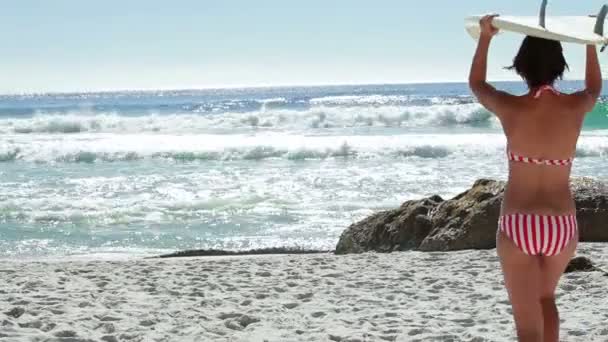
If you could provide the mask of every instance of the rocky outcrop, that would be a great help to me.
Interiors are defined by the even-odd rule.
[[[607,275],[604,271],[595,266],[592,261],[585,257],[574,257],[569,263],[564,273],[581,272],[601,272]]]
[[[577,218],[580,231],[580,240],[586,242],[608,242],[608,186],[601,182],[586,178],[579,178],[572,181],[572,186],[577,208]]]
[[[332,251],[322,250],[316,250],[287,247],[277,247],[275,248],[269,248],[240,251],[216,250],[212,249],[198,250],[186,250],[158,256],[150,257],[150,259],[159,258],[197,257],[233,256],[256,255],[273,255],[318,254],[330,253]]]
[[[336,254],[359,253],[372,250],[382,252],[389,252],[397,250],[407,250],[417,248],[428,235],[433,228],[430,218],[430,213],[440,204],[444,202],[440,196],[434,196],[426,199],[406,202],[398,209],[379,212],[348,228],[342,235],[336,248]]]
[[[504,183],[490,180],[478,180],[470,190],[450,200],[445,202],[432,213],[431,220],[433,228],[429,234],[418,247],[421,251],[438,251],[472,249],[490,249],[495,247],[496,231],[504,187]]]
[[[369,251],[388,252],[398,250],[447,251],[469,249],[488,249],[495,248],[497,224],[505,183],[493,180],[478,180],[471,189],[449,200],[442,200],[438,195],[421,200],[405,202],[399,209],[380,212],[352,225],[342,234],[336,248],[336,254],[355,253]],[[581,242],[608,242],[608,187],[603,183],[585,178],[573,180],[572,187],[577,207]]]

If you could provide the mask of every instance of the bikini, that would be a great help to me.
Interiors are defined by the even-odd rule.
[[[500,216],[498,224],[499,231],[503,232],[507,237],[513,241],[515,245],[527,255],[534,255],[553,256],[558,254],[565,249],[569,242],[575,238],[578,227],[576,214],[560,215],[548,215],[526,214],[515,213]],[[532,158],[526,157],[516,154],[511,151],[507,151],[508,161],[537,165],[557,167],[564,167],[572,165],[573,158],[565,159],[550,159]],[[543,91],[550,91],[559,95],[559,94],[552,86],[545,86],[538,89],[534,95],[534,98],[539,98]]]

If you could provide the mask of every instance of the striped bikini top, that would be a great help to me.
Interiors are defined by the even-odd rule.
[[[548,91],[554,94],[555,95],[561,95],[553,86],[549,85],[545,85],[540,87],[534,92],[534,96],[532,96],[536,99],[540,98],[543,92]]]
[[[510,151],[507,151],[509,161],[526,163],[539,165],[554,166],[567,166],[572,165],[574,158],[562,159],[551,159],[531,158],[522,156],[514,153]]]
[[[525,157],[514,153],[508,149],[507,153],[509,161],[527,163],[539,165],[556,166],[568,166],[572,164],[574,158],[562,159],[546,159]],[[545,85],[537,89],[534,94],[534,98],[538,100],[544,91],[549,91],[556,95],[561,95],[553,86],[549,85]]]

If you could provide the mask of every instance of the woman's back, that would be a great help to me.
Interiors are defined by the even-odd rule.
[[[589,112],[593,107],[601,89],[601,76],[594,46],[587,46],[586,90],[571,95],[558,93],[553,87],[555,81],[562,78],[564,71],[568,69],[563,53],[562,47],[559,42],[526,36],[521,46],[512,67],[526,82],[530,90],[529,94],[522,96],[516,96],[497,90],[486,82],[487,54],[476,54],[471,70],[470,83],[472,91],[486,108],[498,116],[507,137],[507,150],[515,154],[518,158],[511,158],[510,165],[509,179],[503,203],[503,214],[520,213],[531,213],[548,215],[571,214],[575,212],[575,207],[569,188],[569,179],[571,166],[585,113]],[[485,38],[478,47],[478,51],[487,51],[490,39]],[[527,163],[525,158],[531,158],[533,162]],[[550,161],[545,163],[537,161]]]
[[[576,210],[569,190],[570,162],[575,155],[576,145],[586,110],[584,96],[577,94],[569,95],[557,93],[550,88],[542,90],[536,90],[525,96],[510,96],[500,105],[496,109],[507,138],[507,149],[515,158],[511,157],[509,179],[503,204],[503,213],[522,212],[532,212],[550,215],[571,212]],[[517,157],[535,159],[537,163],[520,161]],[[553,163],[544,161],[564,161]]]

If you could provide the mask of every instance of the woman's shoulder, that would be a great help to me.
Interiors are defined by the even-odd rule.
[[[560,98],[564,105],[573,110],[582,114],[586,114],[592,110],[597,102],[597,97],[585,90],[576,92],[572,93],[562,93],[562,97],[561,95]]]

